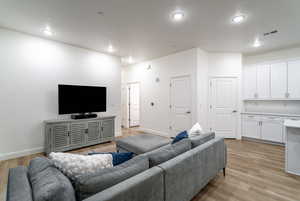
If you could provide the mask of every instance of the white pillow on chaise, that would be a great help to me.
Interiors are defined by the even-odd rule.
[[[204,133],[204,132],[200,124],[198,122],[189,130],[188,135],[190,137],[192,137],[200,135]]]

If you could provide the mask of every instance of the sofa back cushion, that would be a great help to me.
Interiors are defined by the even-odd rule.
[[[29,166],[29,179],[32,187],[33,201],[47,201],[51,200],[60,201],[76,201],[75,192],[73,188],[71,183],[67,177],[56,168],[52,164],[47,158],[37,158],[32,160]]]
[[[27,175],[28,170],[27,167],[22,166],[18,166],[18,167],[10,169],[9,172],[8,178],[7,193],[7,201],[33,201],[32,194],[31,186]]]
[[[188,139],[184,139],[174,144],[169,144],[144,154],[142,154],[146,156],[149,158],[149,162],[150,168],[154,166],[158,165],[179,155],[191,149],[191,141]]]
[[[190,137],[191,142],[192,144],[192,148],[194,148],[207,142],[210,140],[214,139],[215,137],[215,133],[213,132],[210,132],[202,134],[196,136]]]
[[[112,186],[121,182],[146,170],[149,168],[149,163],[148,158],[142,155],[139,155],[130,160],[119,165],[111,168],[99,169],[97,173],[83,175],[75,179],[73,182],[76,192],[77,197],[77,201],[80,201],[85,199]]]

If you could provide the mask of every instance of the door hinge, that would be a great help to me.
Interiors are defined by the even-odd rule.
[[[172,87],[172,86],[171,82],[169,86]]]
[[[169,126],[169,129],[172,130],[172,126]]]
[[[210,82],[210,87],[212,87],[212,82]]]
[[[172,105],[169,105],[170,110],[172,107]]]
[[[210,105],[210,109],[212,109],[212,105]]]

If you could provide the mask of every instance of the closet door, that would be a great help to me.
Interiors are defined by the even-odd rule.
[[[288,62],[288,97],[291,98],[296,99],[300,99],[300,60],[296,60],[298,61],[294,61]]]
[[[244,99],[252,99],[257,97],[256,91],[257,75],[256,66],[248,66],[244,68],[244,75],[243,80],[244,78],[243,96]]]
[[[270,65],[261,65],[257,67],[257,98],[263,99],[270,98]]]
[[[286,98],[287,94],[287,64],[283,62],[281,63],[279,63],[271,64],[271,98]]]

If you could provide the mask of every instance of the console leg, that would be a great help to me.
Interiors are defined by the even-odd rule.
[[[223,168],[223,174],[225,178],[226,175],[226,168]]]

